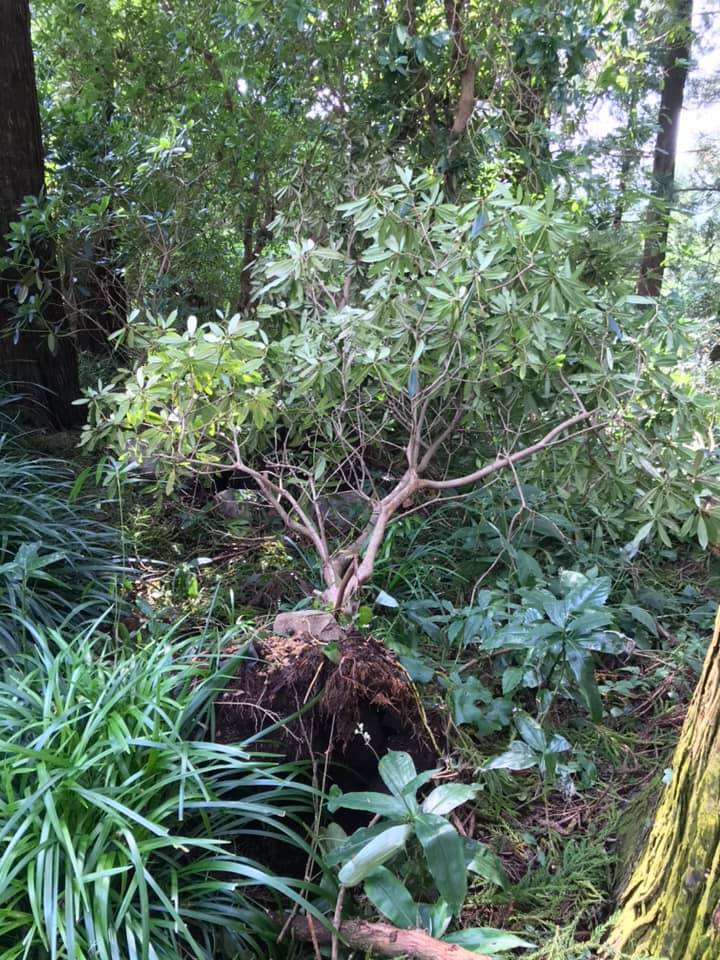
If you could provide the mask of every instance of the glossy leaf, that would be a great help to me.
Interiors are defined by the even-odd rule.
[[[421,807],[423,812],[442,816],[451,812],[459,806],[473,799],[479,791],[480,787],[472,784],[449,783],[437,786],[422,803]]]
[[[371,840],[344,865],[339,872],[338,877],[341,883],[347,886],[355,886],[372,873],[376,869],[400,851],[404,847],[411,832],[411,825],[406,824],[387,828]]]
[[[447,935],[443,938],[445,942],[457,944],[471,951],[492,955],[503,952],[522,948],[529,949],[534,949],[537,945],[514,934],[492,928],[478,927],[476,928],[468,928]]]
[[[392,924],[402,929],[411,929],[416,927],[418,919],[418,908],[404,884],[398,879],[386,867],[379,867],[366,878],[363,889],[365,894],[375,906]]]
[[[464,902],[467,886],[465,858],[462,840],[452,825],[442,817],[427,813],[421,813],[415,818],[414,825],[415,833],[423,848],[428,867],[438,891],[454,912],[458,910]]]

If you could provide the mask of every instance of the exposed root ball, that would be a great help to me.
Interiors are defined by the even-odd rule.
[[[361,635],[348,635],[331,651],[317,640],[306,635],[301,637],[270,637],[257,643],[258,659],[246,662],[216,702],[216,738],[221,742],[238,742],[299,711],[319,695],[317,703],[263,742],[264,746],[292,758],[327,753],[332,761],[350,765],[362,780],[362,769],[367,771],[366,781],[376,773],[377,758],[390,749],[408,749],[425,767],[435,762],[426,722],[412,684],[396,656],[379,642]]]

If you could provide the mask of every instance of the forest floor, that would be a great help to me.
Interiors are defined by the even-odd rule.
[[[370,624],[342,641],[343,672],[317,641],[274,637],[270,625],[278,607],[290,609],[309,595],[313,577],[302,556],[271,522],[254,526],[246,517],[227,521],[197,495],[179,497],[162,508],[139,486],[116,503],[106,501],[106,515],[124,528],[132,573],[124,586],[129,606],[120,624],[129,642],[163,622],[215,620],[221,627],[248,623],[244,639],[252,639],[258,667],[243,667],[217,703],[217,740],[236,743],[319,698],[311,713],[275,733],[264,745],[292,757],[320,761],[327,778],[345,790],[378,789],[377,760],[389,748],[409,751],[419,770],[445,766],[458,780],[476,780],[486,760],[507,747],[508,729],[482,736],[468,725],[455,722],[449,703],[450,677],[475,676],[491,685],[487,664],[468,650],[451,652],[426,637],[414,641],[412,656],[403,660],[416,682],[412,683],[393,650],[401,650],[392,609],[374,616]],[[505,890],[484,881],[473,884],[462,915],[462,926],[484,926],[513,931],[539,945],[533,960],[589,959],[613,910],[616,895],[647,829],[700,667],[720,592],[720,564],[716,558],[671,557],[633,568],[634,588],[650,599],[663,597],[655,642],[603,660],[597,676],[605,710],[602,722],[594,723],[570,701],[558,700],[551,713],[552,726],[574,744],[574,774],[564,789],[545,787],[536,772],[483,771],[480,798],[454,811],[453,824],[462,835],[485,842],[500,857],[510,882]],[[350,817],[344,827],[359,825]]]

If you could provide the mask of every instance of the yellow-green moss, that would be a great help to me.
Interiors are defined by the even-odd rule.
[[[609,939],[609,947],[630,957],[662,956],[672,960],[717,960],[720,956],[720,614],[719,610],[712,643],[673,758],[672,778],[661,799],[650,835],[622,898],[620,913]]]

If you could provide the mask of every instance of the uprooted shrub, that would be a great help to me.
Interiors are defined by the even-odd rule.
[[[352,613],[361,588],[370,579],[389,524],[406,512],[466,493],[504,471],[516,478],[522,462],[572,440],[595,465],[594,483],[624,481],[628,498],[663,485],[663,498],[648,494],[638,513],[665,533],[662,517],[678,513],[666,496],[677,489],[688,517],[681,534],[714,540],[720,530],[705,509],[712,484],[684,441],[702,417],[689,398],[691,386],[670,375],[681,347],[675,334],[671,342],[651,300],[632,295],[631,278],[601,277],[585,269],[594,229],[576,208],[564,208],[551,194],[537,202],[515,198],[504,185],[464,205],[444,201],[439,179],[399,169],[400,182],[343,205],[324,245],[287,239],[284,257],[263,264],[256,318],[229,317],[180,329],[176,317],[133,316],[124,341],[137,352],[137,363],[122,382],[89,391],[90,419],[84,440],[153,458],[169,492],[182,472],[226,469],[253,483],[293,534],[316,551],[323,582],[322,601]],[[341,533],[327,525],[322,498],[350,490],[365,506]]]

